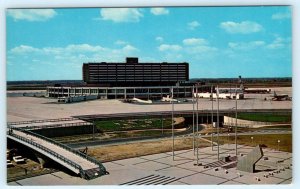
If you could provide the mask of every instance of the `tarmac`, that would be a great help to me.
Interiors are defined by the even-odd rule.
[[[52,119],[65,118],[78,115],[101,114],[107,114],[135,112],[168,111],[172,110],[171,104],[156,104],[144,105],[124,103],[119,100],[96,100],[66,104],[58,104],[56,99],[31,97],[7,97],[7,122],[12,122],[33,120],[46,119]],[[270,98],[274,94],[245,94],[245,99],[238,100],[238,109],[292,109],[292,101],[280,101],[264,100],[265,97]],[[228,110],[228,112],[232,111],[235,107],[235,100],[220,99],[219,106],[220,110]],[[212,102],[207,99],[199,99],[199,110],[211,110]],[[281,88],[272,88],[272,91],[275,91],[279,94],[287,94],[292,97],[292,87],[283,87]],[[192,110],[192,104],[174,104],[174,110]],[[214,100],[214,109],[217,109],[217,104]]]
[[[209,147],[199,149],[199,163],[202,163],[202,166],[195,165],[197,156],[193,149],[187,150],[175,151],[174,162],[171,152],[162,153],[132,158],[102,163],[111,174],[91,180],[85,180],[78,177],[69,175],[63,172],[57,172],[7,183],[10,185],[22,185],[26,186],[33,185],[239,185],[258,184],[262,185],[267,184],[291,184],[293,168],[292,161],[292,153],[284,152],[273,149],[263,148],[264,156],[256,165],[256,173],[250,173],[238,171],[235,167],[231,167],[222,168],[220,163],[217,158],[217,145],[213,149]],[[235,144],[225,144],[220,147],[220,157],[228,155],[235,156]],[[254,147],[238,145],[238,154],[246,154],[251,151]],[[207,168],[203,165],[212,165]]]

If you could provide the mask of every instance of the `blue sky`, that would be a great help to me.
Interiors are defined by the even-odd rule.
[[[10,9],[6,10],[7,42],[7,81],[22,80],[49,80],[72,79],[82,79],[81,67],[83,62],[105,62],[125,61],[125,57],[134,56],[139,57],[140,62],[190,62],[190,78],[207,78],[234,77],[241,75],[245,77],[292,77],[291,20],[291,8],[284,6],[262,6],[260,7],[188,7],[174,8],[170,7],[160,8],[110,8],[103,9],[97,8],[51,9]]]

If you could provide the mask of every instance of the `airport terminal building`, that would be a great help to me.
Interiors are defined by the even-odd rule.
[[[92,85],[112,87],[131,87],[140,86],[138,87],[147,86],[171,86],[188,81],[189,79],[189,64],[185,62],[181,63],[169,63],[165,62],[159,63],[139,63],[138,58],[134,57],[127,57],[125,63],[118,62],[116,63],[109,63],[105,62],[97,63],[84,63],[82,69],[83,77],[83,81],[87,83],[87,85]]]
[[[83,81],[87,84],[79,87],[62,86],[47,87],[47,97],[56,97],[84,96],[95,95],[99,98],[104,99],[124,99],[136,97],[136,98],[149,99],[159,99],[166,95],[170,95],[172,86],[173,86],[174,97],[192,97],[192,85],[188,83],[189,79],[189,64],[185,62],[181,63],[169,63],[165,62],[159,63],[139,63],[138,58],[134,57],[127,57],[125,63],[119,62],[109,63],[105,62],[93,63],[83,63],[82,71]]]

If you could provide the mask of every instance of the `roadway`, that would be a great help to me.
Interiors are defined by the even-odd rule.
[[[87,147],[101,147],[105,146],[127,144],[141,142],[154,142],[160,140],[168,140],[172,139],[172,137],[170,133],[169,135],[161,136],[157,136],[149,137],[151,136],[145,137],[146,136],[141,137],[127,138],[116,139],[106,140],[99,140],[84,142],[68,143],[67,145],[75,149],[81,149]],[[244,132],[238,132],[237,135],[241,136],[244,135],[251,135],[255,136],[256,135],[277,134],[292,134],[292,130],[269,130],[265,129],[267,130],[250,131]],[[186,137],[189,138],[193,136],[192,129],[191,127],[184,132],[178,133],[174,133],[175,137],[174,136],[175,139],[182,138]],[[210,133],[209,135],[199,135],[200,139],[201,138],[211,137]],[[228,136],[228,133],[220,133],[219,136]],[[236,133],[230,133],[230,136],[234,136],[235,134]],[[216,132],[213,136],[215,137],[217,135]],[[199,132],[201,131],[201,127],[198,128],[200,128]]]

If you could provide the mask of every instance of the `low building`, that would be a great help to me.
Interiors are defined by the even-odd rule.
[[[161,86],[139,87],[82,87],[69,87],[65,86],[57,87],[52,87],[48,86],[47,89],[47,97],[51,97],[56,98],[61,97],[80,96],[84,96],[97,95],[101,99],[125,99],[129,98],[152,99],[160,99],[167,96],[167,95],[171,95],[172,87],[170,86]],[[173,88],[174,98],[184,98],[192,96],[192,86],[174,86]]]

